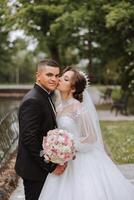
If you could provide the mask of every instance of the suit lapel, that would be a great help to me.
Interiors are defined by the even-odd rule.
[[[53,103],[51,98],[49,96],[48,98],[49,102],[52,108],[53,112],[55,115],[56,118],[56,112],[55,107]]]
[[[48,98],[47,99],[48,103],[50,112],[51,112],[51,114],[56,125],[57,127],[56,116],[54,112],[51,104]]]
[[[49,96],[47,92],[42,88],[38,85],[36,84],[35,83],[34,88],[38,90],[39,92],[43,97],[44,98],[47,100],[47,103],[49,107],[50,112],[54,121],[54,122],[56,125],[57,127],[56,116],[55,114],[56,114],[53,109],[55,109],[51,106],[54,106],[50,104],[52,104],[51,100],[49,100]]]

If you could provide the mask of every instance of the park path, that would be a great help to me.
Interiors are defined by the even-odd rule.
[[[134,120],[134,116],[124,116],[120,114],[117,116],[116,117],[114,111],[112,114],[111,112],[107,110],[108,111],[100,111],[102,110],[98,111],[99,120],[111,120],[109,121],[131,120],[131,121]],[[134,184],[134,164],[122,164],[124,165],[119,165],[117,166],[127,179],[129,179],[132,184]],[[24,196],[24,192],[23,187],[22,180],[20,177],[19,181],[18,186],[14,192],[12,194],[10,198],[10,200],[25,200]],[[99,101],[99,92],[97,89],[93,87],[94,88],[90,88],[89,91],[91,95],[91,97],[94,103],[97,104]]]

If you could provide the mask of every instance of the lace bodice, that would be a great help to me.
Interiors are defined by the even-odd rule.
[[[78,118],[80,113],[79,111],[81,106],[79,102],[76,100],[72,98],[67,101],[62,101],[62,102],[57,108],[57,119],[58,127],[62,129],[64,129],[71,133],[72,133],[73,137],[76,138],[80,138],[81,134],[77,123],[78,122]]]
[[[66,130],[72,134],[73,136],[78,149],[80,150],[89,148],[91,144],[93,145],[96,141],[96,137],[94,128],[93,127],[92,123],[89,122],[89,117],[87,116],[87,112],[84,108],[80,102],[73,98],[70,99],[66,101],[61,101],[61,102],[57,107],[57,119],[58,127],[62,129]]]
[[[58,126],[59,128],[64,129],[71,133],[72,134],[74,138],[80,138],[80,130],[79,132],[78,127],[75,119],[70,117],[71,116],[60,116],[59,118],[58,116],[57,123],[58,121]]]

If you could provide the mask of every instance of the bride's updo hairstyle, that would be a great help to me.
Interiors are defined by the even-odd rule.
[[[83,92],[87,85],[87,81],[83,73],[79,72],[78,70],[73,67],[69,66],[70,67],[66,67],[63,72],[63,74],[68,71],[73,71],[74,73],[74,74],[71,81],[72,83],[72,89],[75,89],[75,92],[73,93],[73,97],[79,101],[82,102],[83,100]]]

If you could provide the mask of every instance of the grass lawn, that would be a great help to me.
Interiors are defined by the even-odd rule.
[[[108,146],[109,149],[112,155],[113,160],[117,163],[119,164],[130,163],[134,163],[134,121],[115,121],[117,122],[109,121],[101,121],[100,125],[101,125],[102,132],[104,141]]]
[[[110,110],[112,105],[113,104],[99,104],[95,105],[95,106],[97,110]]]

